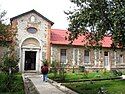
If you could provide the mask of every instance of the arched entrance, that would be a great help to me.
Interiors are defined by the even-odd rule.
[[[22,44],[21,46],[21,50],[22,62],[21,66],[22,68],[22,72],[29,71],[36,71],[34,72],[39,71],[39,68],[40,64],[38,62],[40,59],[40,44],[38,40],[34,38],[27,38],[29,39],[25,39]]]

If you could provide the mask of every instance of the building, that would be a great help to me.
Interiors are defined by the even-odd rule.
[[[16,36],[18,40],[17,42],[18,44],[18,49],[17,47],[19,54],[19,59],[20,57],[19,64],[19,68],[21,72],[29,71],[33,71],[40,72],[41,67],[43,58],[45,58],[49,59],[50,55],[50,35],[51,27],[54,23],[36,11],[34,10],[32,10],[27,12],[14,17],[9,20],[11,20],[11,24],[13,28],[17,29],[17,36]]]
[[[68,66],[69,68],[73,67],[84,66],[88,69],[100,69],[105,68],[109,70],[113,68],[120,68],[124,69],[125,67],[125,51],[120,49],[118,49],[115,51],[111,49],[111,45],[112,41],[111,41],[110,37],[105,37],[102,42],[102,44],[103,48],[100,50],[93,49],[87,50],[84,45],[86,43],[83,41],[84,37],[82,37],[82,36],[75,40],[72,45],[69,45],[70,42],[65,38],[67,37],[69,31],[56,29],[51,29],[51,27],[54,23],[36,11],[34,10],[30,10],[32,11],[29,11],[14,17],[9,20],[11,20],[11,24],[13,28],[17,29],[17,36],[16,36],[18,40],[17,42],[18,44],[17,50],[18,50],[20,60],[19,61],[19,68],[21,72],[25,72],[29,71],[36,72],[40,72],[42,63],[42,60],[46,59],[52,61],[57,61],[65,64],[67,68]]]

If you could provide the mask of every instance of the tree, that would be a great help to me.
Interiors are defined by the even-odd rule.
[[[99,45],[101,45],[99,41],[101,41],[104,37],[105,36],[110,35],[111,38],[113,42],[112,43],[112,47],[117,47],[124,48],[125,46],[125,0],[69,0],[76,5],[76,8],[73,10],[69,10],[68,12],[64,12],[68,15],[69,25],[69,26],[68,30],[71,31],[69,39],[72,40],[73,40],[76,38],[78,38],[78,36],[83,35],[88,39],[90,44]]]
[[[15,38],[16,34],[16,28],[12,28],[11,25],[7,25],[3,23],[5,14],[6,14],[6,11],[2,11],[0,14],[0,46],[7,48],[6,53],[2,56],[4,57],[0,57],[1,61],[0,59],[1,63],[0,61],[0,70],[2,70],[4,72],[11,73],[13,69],[17,67],[18,60],[17,55],[15,48],[17,44],[16,43],[16,36]]]
[[[0,14],[0,46],[4,46],[2,47],[7,46],[7,47],[11,45],[12,45],[15,40],[14,39],[15,33],[16,35],[15,29],[10,26],[12,25],[7,25],[2,22],[6,20],[4,18],[6,14],[6,11],[2,11]]]
[[[3,23],[5,14],[6,14],[6,11],[2,11],[0,14],[0,46],[5,47],[3,48],[7,48],[6,53],[2,56],[4,57],[0,57],[1,61],[0,59],[0,73],[1,71],[6,74],[4,81],[4,82],[1,86],[4,92],[7,92],[12,93],[15,89],[16,88],[12,85],[16,85],[14,83],[16,82],[12,81],[16,78],[15,77],[14,73],[17,72],[18,72],[18,66],[17,66],[19,58],[18,60],[18,56],[15,49],[17,44],[16,43],[16,28],[12,28],[11,25],[7,25]]]

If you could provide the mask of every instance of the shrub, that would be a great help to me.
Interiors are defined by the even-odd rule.
[[[1,69],[4,73],[5,72],[9,74],[14,73],[19,71],[18,66],[18,61],[19,59],[15,57],[17,56],[11,55],[8,53],[4,54],[4,56],[2,58],[2,63],[0,63],[0,71]]]
[[[79,68],[80,72],[84,72],[85,70],[85,66],[79,66]]]
[[[119,70],[112,70],[113,74],[116,76],[121,76],[122,74],[123,73]]]
[[[7,54],[6,52],[2,58],[2,63],[0,63],[0,67],[1,71],[5,74],[5,79],[2,81],[5,83],[2,84],[3,90],[4,91],[6,91],[11,92],[15,90],[14,82],[15,78],[15,74],[14,73],[18,72],[19,68],[18,70],[18,60],[19,60],[16,55],[15,52],[16,51],[8,51]]]
[[[49,65],[51,63],[49,61],[45,59],[46,60],[41,61],[43,62],[43,64]]]
[[[55,61],[52,61],[51,68],[50,72],[54,73],[54,78],[56,78],[58,73],[59,67],[59,62]]]
[[[56,61],[52,61],[51,67],[51,71],[54,75],[54,79],[57,78],[58,75],[59,80],[65,80],[65,72],[66,74],[65,67],[67,65],[63,64],[62,64]]]
[[[23,81],[21,74],[18,73],[18,74],[9,75],[5,73],[0,73],[0,94],[24,94],[24,90]]]

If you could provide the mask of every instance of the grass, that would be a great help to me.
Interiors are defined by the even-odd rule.
[[[117,77],[119,76],[115,74],[111,71],[98,71],[96,72],[85,73],[83,72],[69,73],[65,73],[65,79],[64,81],[60,80],[59,81],[60,76],[59,74],[55,75],[53,74],[55,73],[49,73],[49,78],[57,81],[63,83],[63,85],[64,85],[69,88],[79,93],[80,94],[103,94],[105,93],[97,93],[100,91],[98,90],[105,89],[102,91],[106,91],[107,93],[104,94],[108,94],[124,94],[125,90],[125,80],[111,80],[111,78]],[[99,81],[93,81],[93,79],[99,79]],[[102,79],[106,79],[107,80],[102,80]]]
[[[102,78],[107,79],[105,78],[109,78],[113,77],[112,78],[117,76],[112,73],[113,72],[106,71],[102,72],[102,71],[98,72],[94,72],[86,73],[82,72],[72,73],[65,73],[65,82],[73,80],[74,81],[82,80],[89,79],[97,79],[101,78],[102,80]],[[59,80],[60,76],[58,73],[55,77],[54,73],[49,73],[48,77],[51,79],[55,80]]]
[[[12,81],[10,82],[13,84],[10,84],[11,92],[10,89],[7,88],[7,83],[9,82],[7,78],[8,75],[4,73],[0,73],[0,94],[2,93],[3,94],[3,93],[6,94],[26,94],[24,92],[24,88],[23,81],[22,77],[20,73],[14,75],[14,77]]]
[[[102,81],[90,82],[82,82],[68,83],[62,84],[73,90],[79,93],[80,94],[98,94],[99,88],[103,87],[106,92],[107,90],[107,93],[105,94],[124,94],[125,92],[125,80],[110,80],[106,81]]]

